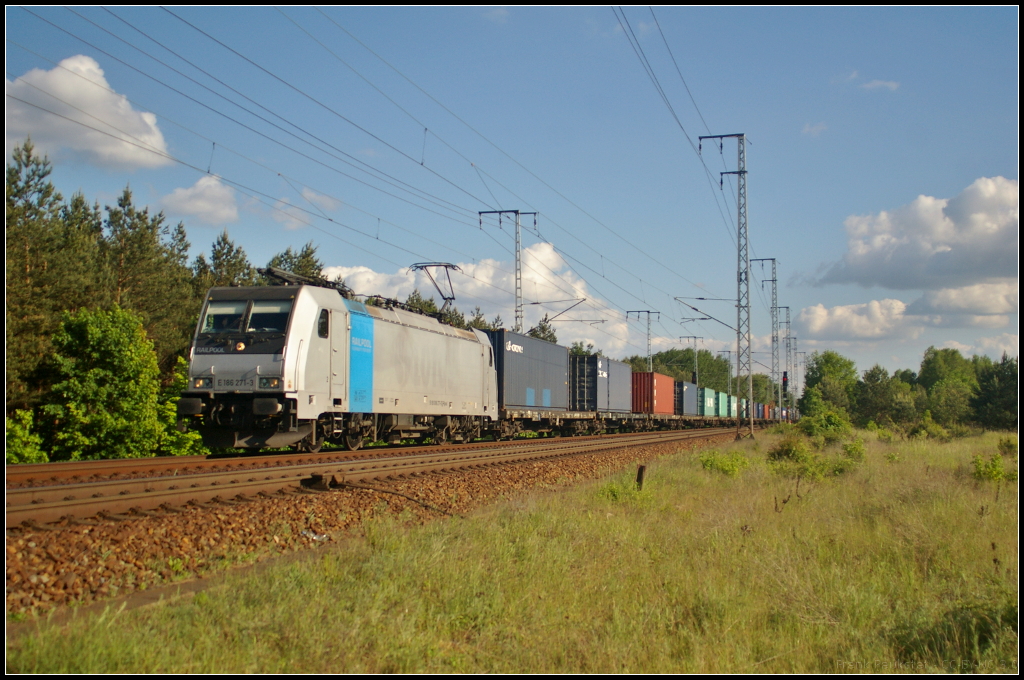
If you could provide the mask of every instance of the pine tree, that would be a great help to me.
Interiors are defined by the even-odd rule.
[[[976,396],[971,399],[971,405],[974,409],[976,420],[986,428],[1014,430],[1018,427],[1018,358],[1009,358],[1004,352],[1000,362],[983,367],[979,378],[979,388]]]
[[[210,262],[208,264],[203,254],[198,255],[192,266],[196,289],[201,296],[210,288],[215,287],[256,285],[257,273],[250,263],[243,249],[235,245],[225,230],[220,234],[212,245]]]
[[[285,251],[272,257],[266,267],[281,269],[302,276],[315,279],[322,279],[324,263],[316,256],[317,248],[311,240],[297,253],[289,246]]]
[[[52,169],[48,159],[36,156],[31,141],[27,140],[23,145],[14,149],[6,174],[6,321],[7,379],[6,395],[8,413],[32,405],[39,399],[41,391],[32,378],[49,349],[49,339],[56,327],[48,300],[49,260],[58,247],[59,213],[62,197],[48,180]]]
[[[192,285],[192,274],[185,265],[184,257],[188,247],[181,224],[172,232],[164,223],[164,214],[150,215],[148,208],[140,210],[135,207],[130,189],[126,188],[114,208],[108,205],[104,241],[106,258],[111,274],[112,304],[137,313],[143,321],[148,337],[154,341],[159,363],[169,374],[174,364],[174,358],[187,347],[199,308]]]
[[[557,344],[557,337],[555,332],[549,321],[548,315],[545,315],[538,323],[538,324],[529,330],[527,334],[532,337],[540,339]]]

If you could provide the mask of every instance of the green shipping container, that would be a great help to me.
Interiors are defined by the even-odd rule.
[[[698,391],[698,414],[702,416],[716,416],[716,392],[708,388],[700,388]]]

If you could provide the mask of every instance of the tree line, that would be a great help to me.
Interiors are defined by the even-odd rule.
[[[7,463],[205,453],[196,433],[179,433],[175,428],[175,404],[187,381],[185,358],[206,291],[213,287],[270,284],[224,231],[216,237],[210,250],[189,261],[190,246],[184,224],[168,225],[164,215],[137,205],[128,186],[113,205],[102,207],[79,193],[66,200],[49,181],[52,165],[28,140],[13,150],[6,174],[6,342],[6,455]],[[433,300],[414,289],[403,305],[460,328],[501,329],[504,323],[499,315],[488,321],[478,306],[468,317],[453,306],[441,311]],[[290,247],[272,257],[266,265],[314,279],[324,279],[324,264],[317,256],[317,247],[311,241],[299,250]],[[534,337],[558,342],[547,316],[527,332]]]
[[[262,285],[268,283],[224,231],[215,239],[208,257],[202,253],[189,262],[189,244],[183,223],[169,225],[163,215],[137,205],[128,186],[113,205],[101,207],[78,192],[66,201],[49,180],[53,166],[27,141],[13,150],[6,172],[6,370],[7,462],[24,462],[205,453],[196,434],[175,431],[175,402],[185,386],[187,365],[184,360],[207,289],[216,286]],[[267,265],[314,278],[323,278],[323,265],[312,242],[297,251],[290,247],[272,257]]]
[[[936,348],[932,346],[925,351],[918,371],[903,368],[891,374],[878,364],[859,374],[853,361],[833,351],[815,352],[808,358],[805,376],[805,390],[799,404],[801,416],[813,416],[829,411],[840,414],[859,426],[892,428],[911,434],[920,432],[936,434],[965,432],[972,427],[1006,430],[1017,428],[1017,388],[1018,358],[1005,355],[997,362],[982,354],[966,358],[955,348]]]
[[[163,215],[137,205],[128,186],[114,204],[101,208],[78,192],[66,201],[48,179],[52,169],[49,161],[36,155],[31,140],[14,149],[7,171],[6,220],[7,462],[202,453],[197,435],[174,430],[176,400],[186,385],[185,357],[207,289],[217,286],[266,285],[266,281],[225,231],[217,236],[210,250],[189,261],[189,244],[183,223],[170,226]],[[1016,359],[963,358],[957,351],[928,349],[919,372],[899,371],[892,376],[877,365],[859,377],[852,362],[831,351],[811,356],[802,408],[804,414],[832,408],[863,424],[902,425],[932,419],[943,426],[976,422],[987,427],[1016,427]],[[699,386],[737,394],[730,360],[688,348],[655,353],[654,371],[690,382],[699,373]],[[501,315],[488,321],[478,307],[468,316],[453,306],[443,310],[415,289],[402,304],[460,328],[502,329]],[[298,250],[290,248],[273,256],[266,265],[316,279],[324,279],[324,266],[312,241]],[[754,375],[755,402],[775,402],[777,387],[766,375]],[[526,333],[551,342],[558,339],[547,315]],[[593,345],[575,342],[569,352],[579,355],[602,354]],[[646,357],[632,356],[624,360],[636,371],[646,371]]]

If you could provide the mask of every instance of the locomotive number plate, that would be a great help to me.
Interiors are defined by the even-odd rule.
[[[217,387],[221,388],[254,387],[255,379],[223,379],[217,378]]]

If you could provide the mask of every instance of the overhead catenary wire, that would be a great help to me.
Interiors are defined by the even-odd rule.
[[[680,276],[678,272],[640,248],[620,234],[527,167],[462,118],[443,103],[360,40],[322,10],[317,9],[325,18],[405,80],[489,145],[560,198],[579,211],[606,231],[672,275],[682,279],[688,283],[693,284]],[[705,170],[710,178],[710,171],[705,166]]]
[[[319,141],[323,141],[318,138],[317,138],[310,133],[307,132],[303,130],[286,119],[283,118],[277,114],[264,107],[254,100],[239,92],[235,89],[228,85],[222,81],[216,78],[204,70],[200,68],[194,64],[190,61],[186,59],[169,48],[168,48],[154,39],[151,38],[146,34],[139,29],[136,28],[123,19],[117,16],[117,15],[110,12],[115,18],[117,18],[124,23],[135,30],[151,40],[165,49],[195,68],[206,75],[207,75],[215,80],[220,83],[224,85],[233,91],[244,97],[248,100],[259,106],[273,115],[274,115],[279,118],[281,118],[282,121],[287,123],[307,134],[309,134]],[[176,69],[174,69],[165,63],[149,54],[144,51],[121,38],[120,37],[113,34],[108,30],[96,24],[90,20],[84,17],[75,12],[72,13],[74,13],[100,29],[103,30],[109,34],[114,35],[114,37],[140,52],[160,63],[170,68],[180,75],[187,78],[198,85],[199,85],[212,92],[214,91],[212,90],[204,85],[203,85],[197,81],[182,73]],[[260,118],[260,119],[273,125],[284,132],[289,133],[287,134],[292,134],[292,136],[296,136],[294,134],[287,130],[285,130],[271,121],[267,121],[266,119],[259,115],[254,113],[243,107],[239,107],[241,108],[245,111]],[[134,67],[132,67],[135,70],[149,77],[157,82],[162,84],[168,87],[166,84],[150,75],[146,74],[139,69]],[[241,106],[234,102],[229,99],[225,98],[221,95],[218,93],[214,92],[215,95],[216,93],[219,97],[220,96],[230,103],[231,103],[236,106]],[[67,33],[66,29],[63,29],[55,25],[51,22],[47,22],[47,23],[51,23],[56,28],[58,28],[63,31]],[[184,94],[174,88],[169,88],[173,90],[171,91],[175,91],[180,94]],[[345,152],[338,150],[341,153],[351,158],[350,154],[345,154]],[[244,124],[243,124],[228,117],[230,121],[231,120],[244,126]],[[109,53],[103,52],[112,58],[117,59],[117,58],[112,55],[111,56]],[[260,133],[247,126],[245,126],[246,128],[251,130],[260,134]],[[308,141],[298,137],[296,138],[307,143],[308,143]],[[131,67],[131,65],[126,64],[123,60],[117,60],[123,63]],[[96,46],[92,45],[86,41],[82,40],[91,46],[95,48],[95,47]],[[189,97],[189,98],[198,103],[202,103],[200,102],[199,102],[193,98]],[[342,173],[346,176],[347,176],[351,178],[351,176],[346,173]],[[406,183],[399,181],[401,180],[395,180],[403,184],[405,184]],[[542,275],[540,273],[535,270],[534,270],[538,275]],[[562,289],[562,291],[567,293],[569,292]],[[454,148],[449,146],[445,141],[445,144],[451,148]],[[352,178],[357,180],[355,181],[361,181],[357,179],[359,178]],[[557,273],[553,272],[551,273],[555,274],[557,277]],[[463,208],[464,210],[468,210],[469,209]],[[183,95],[187,97],[189,96],[187,95]],[[337,148],[335,147],[331,147],[335,149]],[[421,190],[415,189],[422,192]],[[451,205],[455,205],[450,203],[449,203]],[[549,278],[548,280],[550,282],[551,282]],[[78,36],[74,36],[72,37],[76,37]],[[207,106],[207,108],[211,108],[209,107]],[[285,148],[289,148],[291,147],[287,147]],[[338,160],[342,160],[344,159],[340,159]],[[362,161],[358,162],[362,163]],[[385,174],[387,173],[383,173],[381,174]],[[408,185],[406,184],[406,186],[410,186]],[[555,284],[556,286],[557,288],[557,284]],[[108,11],[109,13],[109,10],[105,10]],[[465,158],[464,156],[461,157]],[[45,18],[44,21],[46,21]],[[104,50],[99,50],[102,51]],[[271,140],[274,141],[276,140]]]
[[[56,112],[8,93],[7,98],[37,109],[144,150],[203,174],[203,169],[156,148],[142,140],[63,101],[67,105],[114,129],[119,133],[135,140],[126,139]],[[292,219],[296,219],[303,224],[347,245],[399,268],[403,265],[345,239],[306,220],[299,218],[294,214],[280,207],[280,201],[265,193],[226,177],[220,178],[234,187],[243,194]],[[337,226],[347,229],[365,237],[377,239],[372,235],[368,234],[327,216],[323,216],[298,206],[288,206],[311,216],[327,220]],[[511,296],[511,291],[475,276],[463,273],[466,276]],[[422,260],[424,255],[390,242],[382,241],[394,248]],[[597,329],[603,333],[640,349],[627,338],[619,338],[601,329]],[[469,295],[473,299],[486,300]]]
[[[563,260],[568,268],[573,271],[576,275],[581,281],[580,282],[588,285],[592,288],[593,288],[593,284],[587,281],[587,280],[580,272],[575,270],[570,262],[565,257],[569,254],[563,249],[558,249],[556,246],[556,251]],[[612,279],[605,273],[596,271],[593,267],[587,267],[587,270],[607,281],[612,282]],[[642,286],[646,286],[650,288],[656,288],[649,282],[645,283],[643,279],[638,279],[642,282],[641,283]],[[482,182],[490,195],[491,193],[491,198],[494,199],[495,197],[491,191],[490,192],[490,188],[487,184],[487,182]],[[566,233],[574,238],[579,238],[569,230],[564,228],[563,229]],[[615,284],[617,288],[618,288],[624,292],[625,292],[629,293],[627,289],[617,284]],[[220,142],[211,142],[219,146],[221,146]],[[545,263],[541,263],[541,266],[545,267],[549,266]],[[448,216],[447,216],[443,216],[450,220],[452,218]],[[661,291],[662,293],[667,295],[666,291]],[[417,161],[419,163],[419,159],[412,159]],[[618,267],[617,263],[612,263],[610,264],[614,264]],[[358,233],[363,233],[365,236],[365,232],[360,232]],[[577,258],[576,262],[579,263],[579,261]],[[294,186],[293,189],[298,190]],[[559,224],[559,228],[562,228],[562,227]],[[204,165],[209,165],[205,163],[204,163]],[[372,237],[372,234],[368,236]],[[462,223],[460,220],[460,224]],[[271,200],[273,200],[272,197]],[[485,172],[487,171],[482,171]]]

